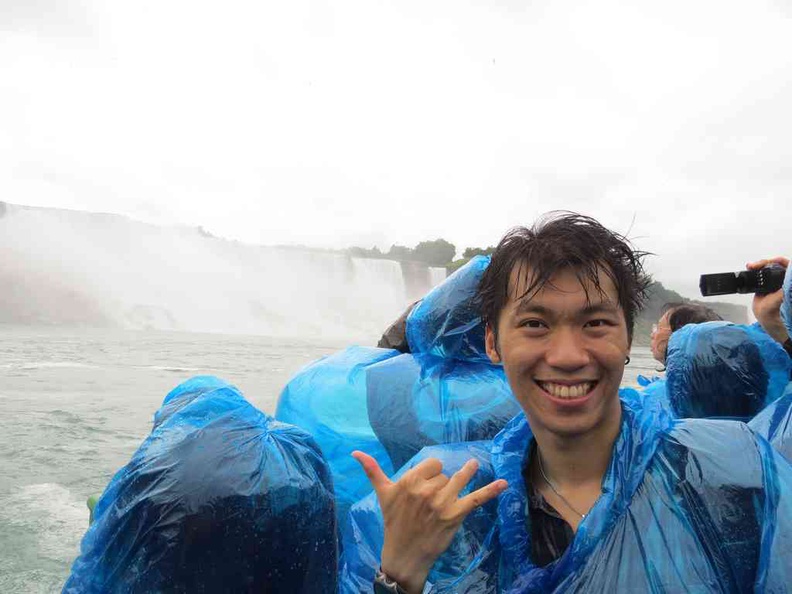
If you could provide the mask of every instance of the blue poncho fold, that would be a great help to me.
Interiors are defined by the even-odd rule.
[[[519,411],[502,368],[488,363],[436,358],[432,355],[400,355],[370,367],[367,374],[369,419],[378,438],[387,451],[394,468],[400,468],[424,447],[439,444],[490,439]]]
[[[792,500],[781,496],[792,488],[792,467],[742,422],[712,420],[674,420],[657,399],[644,400],[633,390],[622,390],[622,426],[602,488],[602,495],[581,524],[567,552],[546,567],[537,567],[530,559],[530,530],[522,471],[532,436],[524,415],[517,416],[493,441],[434,447],[409,463],[408,467],[428,456],[440,458],[448,475],[463,465],[466,457],[476,457],[481,464],[474,488],[501,477],[509,481],[509,488],[495,501],[477,511],[432,570],[430,592],[461,592],[482,594],[515,592],[784,592],[792,578],[792,566],[787,555],[792,538]],[[349,543],[342,558],[342,591],[361,592],[377,565],[382,542],[381,513],[372,495],[352,507],[344,538]],[[466,567],[461,573],[444,569]]]
[[[367,399],[367,372],[371,366],[399,355],[397,350],[355,346],[321,359],[307,366],[292,378],[281,393],[275,415],[278,420],[298,426],[311,434],[318,444],[333,474],[339,523],[345,521],[347,507],[371,491],[371,486],[360,466],[351,456],[352,451],[360,450],[372,455],[386,472],[391,473],[395,470],[385,449],[377,437],[369,419]]]
[[[237,592],[334,592],[337,586],[337,551],[332,479],[315,441],[302,430],[278,422],[250,405],[234,387],[214,377],[197,377],[172,390],[155,416],[154,428],[130,460],[114,477],[95,506],[95,520],[83,539],[80,554],[63,589],[64,593]]]
[[[749,422],[750,427],[769,441],[772,446],[788,460],[792,463],[792,383],[790,383],[783,396],[767,407]]]
[[[788,333],[792,338],[792,266],[787,268],[782,288],[783,294],[781,309],[781,316],[787,328]]]
[[[444,359],[459,359],[468,361],[489,362],[484,345],[484,326],[481,320],[476,300],[478,284],[490,261],[490,256],[476,256],[430,292],[414,307],[407,319],[407,339],[412,353],[430,354]]]

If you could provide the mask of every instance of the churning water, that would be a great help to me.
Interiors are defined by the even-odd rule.
[[[269,414],[274,412],[278,395],[290,376],[310,361],[344,348],[346,344],[278,338],[142,331],[41,329],[0,326],[0,593],[60,592],[88,523],[87,496],[100,493],[115,472],[124,465],[150,430],[152,417],[167,392],[180,382],[197,374],[215,374],[237,385],[252,403]],[[625,377],[625,384],[634,384],[637,373],[653,374],[654,366],[647,348],[635,347]]]

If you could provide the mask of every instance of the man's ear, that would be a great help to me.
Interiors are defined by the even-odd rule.
[[[497,364],[501,363],[501,358],[498,350],[497,337],[489,324],[487,324],[485,330],[485,346],[487,354],[493,364]]]

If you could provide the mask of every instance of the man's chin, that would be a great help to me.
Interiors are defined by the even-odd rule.
[[[577,426],[564,425],[554,426],[548,426],[547,429],[558,438],[569,439],[580,438],[592,432],[594,425],[588,424],[584,426],[579,425]]]
[[[535,433],[539,430],[543,432],[548,432],[560,438],[569,439],[584,436],[596,428],[597,423],[590,419],[539,419],[532,415],[526,413],[531,429]]]

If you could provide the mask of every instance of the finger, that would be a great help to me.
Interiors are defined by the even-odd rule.
[[[762,268],[767,265],[769,261],[765,259],[761,259],[756,261],[747,263],[745,267],[749,270],[754,270]]]
[[[499,495],[508,487],[508,483],[503,479],[498,479],[460,499],[457,504],[457,517],[465,517],[477,508],[485,504]]]
[[[352,452],[352,457],[356,459],[363,469],[374,489],[379,494],[385,488],[393,483],[382,470],[374,457],[357,450]]]
[[[479,467],[478,462],[474,459],[470,459],[464,464],[462,468],[453,475],[445,488],[446,494],[450,497],[457,497],[459,493],[463,490],[477,472]]]
[[[784,268],[788,268],[790,263],[789,258],[782,256],[776,256],[771,258],[763,259],[753,262],[747,263],[746,268],[750,270],[754,270],[762,268],[771,264],[778,264]]]
[[[778,264],[785,268],[788,268],[790,263],[790,259],[786,257],[782,256],[777,256],[770,259],[770,263],[773,263]]]
[[[421,488],[424,492],[429,493],[434,493],[439,491],[443,489],[448,483],[450,479],[445,475],[441,473],[423,482]]]
[[[402,478],[408,480],[415,481],[428,480],[442,473],[442,462],[436,458],[428,458],[417,465],[405,473]]]

